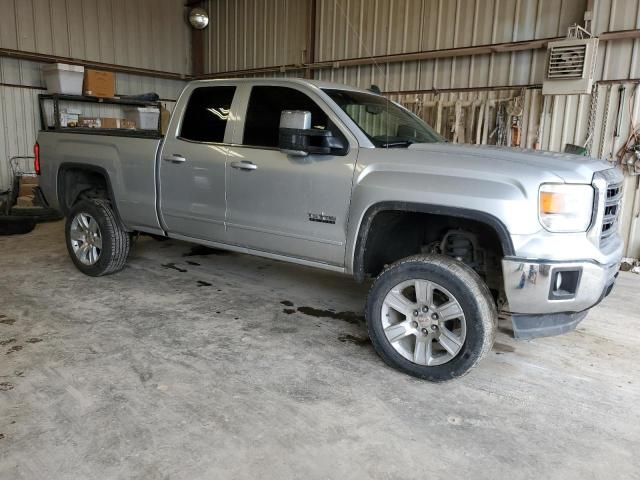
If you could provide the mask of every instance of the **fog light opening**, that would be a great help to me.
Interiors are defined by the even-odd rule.
[[[577,292],[582,271],[581,269],[563,269],[561,270],[554,270],[552,274],[551,289],[549,297],[551,299],[569,299],[574,298]]]

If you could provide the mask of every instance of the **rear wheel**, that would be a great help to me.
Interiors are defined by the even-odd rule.
[[[480,361],[490,350],[493,344],[497,323],[497,312],[489,289],[474,271],[462,263],[441,255],[417,255],[399,261],[385,269],[375,281],[368,296],[366,312],[368,329],[374,348],[386,363],[410,375],[436,382],[448,380],[464,375]]]
[[[116,272],[124,268],[130,247],[130,235],[124,229],[116,217],[108,201],[103,199],[94,199],[90,200],[82,200],[73,206],[66,220],[66,241],[69,254],[76,267],[82,272],[91,276],[100,276]]]

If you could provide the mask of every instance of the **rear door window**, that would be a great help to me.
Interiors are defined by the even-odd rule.
[[[224,141],[226,127],[236,87],[232,86],[216,86],[212,87],[198,87],[192,92],[185,111],[179,137],[187,140],[211,143],[223,143]]]

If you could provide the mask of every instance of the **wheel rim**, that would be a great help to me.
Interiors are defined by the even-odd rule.
[[[86,213],[79,213],[72,219],[70,230],[70,240],[73,251],[77,259],[84,265],[94,265],[99,260],[102,249],[102,240],[100,228],[96,220],[90,215]]]
[[[419,365],[430,366],[441,365],[450,361],[460,353],[466,337],[466,323],[463,310],[458,300],[447,289],[435,282],[422,279],[413,279],[399,283],[387,293],[382,306],[382,326],[387,339],[393,348],[406,359]]]

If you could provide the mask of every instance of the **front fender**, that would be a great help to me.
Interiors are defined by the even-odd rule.
[[[537,219],[537,199],[515,180],[471,177],[451,170],[438,172],[404,172],[377,167],[358,173],[353,192],[345,263],[348,271],[358,278],[361,274],[362,248],[372,220],[382,210],[399,210],[452,216],[479,221],[488,225],[496,232],[506,255],[514,255],[511,233],[519,231],[534,233],[540,229]]]

